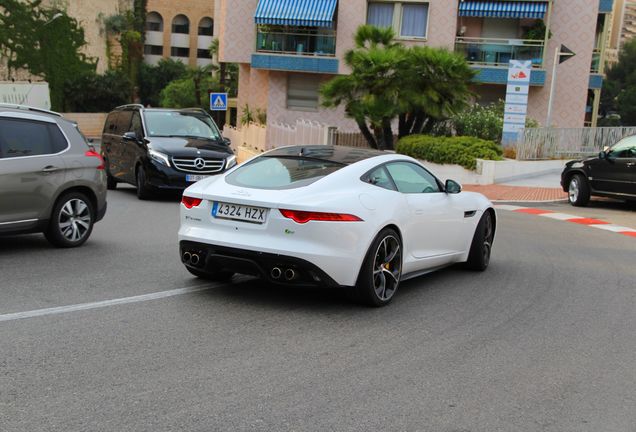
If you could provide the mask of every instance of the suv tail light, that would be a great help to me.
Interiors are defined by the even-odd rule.
[[[103,170],[105,166],[104,165],[104,160],[102,156],[94,150],[92,149],[85,152],[85,156],[88,157],[95,157],[99,159],[100,163],[97,167],[96,169],[101,170]]]
[[[203,199],[197,198],[192,197],[184,195],[183,194],[181,203],[187,208],[190,209],[194,207],[196,207],[200,205]]]
[[[336,213],[314,212],[280,209],[281,214],[285,217],[291,219],[300,224],[306,223],[310,221],[326,221],[349,222],[363,221],[362,219],[354,215],[348,214]]]

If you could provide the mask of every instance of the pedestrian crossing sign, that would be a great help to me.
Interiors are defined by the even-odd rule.
[[[210,111],[227,111],[227,93],[210,93]]]

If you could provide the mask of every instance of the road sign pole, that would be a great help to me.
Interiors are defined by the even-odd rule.
[[[555,49],[554,61],[551,82],[551,86],[550,90],[548,107],[547,116],[545,127],[551,127],[552,116],[553,106],[554,97],[556,89],[557,67],[559,63],[560,46]]]

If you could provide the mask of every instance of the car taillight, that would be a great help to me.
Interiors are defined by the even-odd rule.
[[[194,207],[196,207],[200,205],[202,201],[202,199],[183,195],[181,203],[187,208],[190,209]]]
[[[312,221],[326,221],[349,222],[363,221],[362,219],[354,215],[349,214],[335,213],[315,212],[280,209],[281,214],[285,217],[293,220],[298,223],[303,224]]]
[[[99,159],[100,163],[97,167],[98,170],[103,170],[104,168],[104,160],[102,156],[94,150],[89,150],[85,152],[85,156],[88,157],[95,157]]]

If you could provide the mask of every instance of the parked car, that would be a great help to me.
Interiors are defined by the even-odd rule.
[[[631,136],[623,139],[611,147],[600,152],[598,156],[580,160],[571,161],[566,164],[561,176],[561,184],[564,191],[568,192],[569,202],[574,206],[587,206],[591,195],[629,200],[636,200],[636,136]]]
[[[391,301],[401,281],[456,263],[465,262],[470,269],[485,270],[489,264],[496,226],[496,214],[491,203],[481,194],[461,191],[461,185],[451,180],[442,183],[416,160],[407,156],[362,149],[326,146],[295,146],[272,150],[222,175],[196,183],[185,190],[182,199],[179,237],[181,258],[188,271],[201,278],[222,279],[237,273],[255,275],[272,282],[285,284],[345,287],[361,302],[380,307]]]
[[[76,124],[53,112],[25,106],[0,104],[0,234],[11,234],[43,232],[49,241],[58,247],[74,247],[83,244],[90,236],[94,223],[102,219],[106,211],[106,180],[103,159],[88,143],[79,131]]]
[[[182,190],[193,183],[209,176],[219,174],[237,163],[228,139],[223,138],[212,118],[203,109],[163,109],[145,108],[141,105],[134,104],[118,107],[107,116],[102,136],[101,153],[105,160],[108,188],[115,189],[118,182],[129,183],[137,187],[137,194],[140,199],[150,198],[154,192],[165,190]]]

